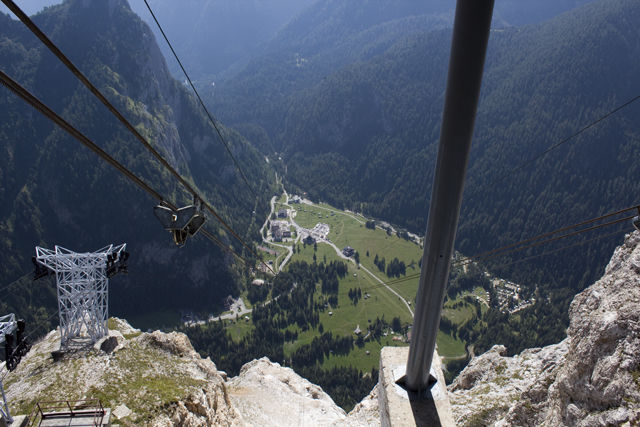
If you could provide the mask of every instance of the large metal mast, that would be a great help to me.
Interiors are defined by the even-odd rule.
[[[36,246],[37,262],[56,273],[61,341],[61,349],[67,349],[75,343],[80,344],[88,338],[94,343],[104,336],[108,334],[107,322],[108,318],[108,278],[120,271],[126,272],[126,261],[128,254],[124,251],[126,244],[116,246],[111,245],[92,253],[77,253],[58,246],[53,251]]]
[[[494,0],[458,0],[456,10],[437,161],[433,184],[418,293],[412,333],[412,339],[404,382],[408,389],[418,391],[427,389],[429,385],[429,376],[446,288],[464,188],[465,179],[474,127],[489,36]]]

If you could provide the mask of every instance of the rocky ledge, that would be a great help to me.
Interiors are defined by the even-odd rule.
[[[112,425],[138,426],[143,425],[162,427],[174,426],[195,427],[215,425],[233,427],[243,425],[241,417],[230,402],[224,378],[210,359],[203,359],[195,352],[185,334],[155,332],[146,334],[132,328],[126,321],[113,318],[109,320],[109,341],[118,345],[104,346],[109,352],[102,351],[99,344],[92,348],[67,353],[54,359],[50,353],[58,347],[60,339],[59,331],[53,331],[34,345],[15,371],[8,374],[4,382],[12,412],[29,414],[36,402],[60,400],[79,400],[89,398],[100,398],[103,404],[113,410]]]
[[[322,426],[375,427],[380,426],[376,389],[348,415],[319,387],[298,376],[294,371],[271,362],[266,358],[253,361],[244,366],[239,377],[228,379],[225,373],[219,371],[210,359],[203,359],[194,350],[186,335],[179,333],[142,333],[123,320],[112,317],[109,321],[109,337],[92,348],[66,353],[54,359],[51,353],[58,347],[60,336],[58,331],[53,331],[36,343],[14,372],[10,372],[3,381],[12,413],[29,414],[36,402],[59,400],[79,400],[89,398],[100,398],[103,404],[112,409],[112,426],[190,427],[283,426],[291,425]]]
[[[502,346],[495,346],[488,352],[474,359],[449,388],[450,398],[458,426],[476,425],[501,427],[512,426],[634,426],[640,421],[640,232],[634,232],[626,237],[623,245],[617,248],[602,278],[573,299],[570,309],[570,325],[564,342],[540,349],[529,349],[514,357],[505,357],[506,349]]]
[[[241,413],[246,423],[254,426],[295,427],[300,425],[322,427],[342,426],[347,427],[380,427],[380,419],[378,408],[377,388],[351,411],[348,415],[318,386],[299,376],[291,368],[283,368],[277,363],[271,363],[267,357],[247,363],[242,369],[239,376],[230,380],[228,384],[229,394],[232,402]]]

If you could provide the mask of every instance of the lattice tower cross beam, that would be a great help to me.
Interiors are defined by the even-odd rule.
[[[108,317],[108,279],[106,275],[106,271],[108,256],[120,256],[126,247],[126,243],[118,246],[110,245],[92,253],[77,253],[56,245],[54,251],[36,246],[37,261],[56,273],[61,337],[61,347],[68,347],[74,339],[88,336],[93,344],[108,333],[107,321]]]

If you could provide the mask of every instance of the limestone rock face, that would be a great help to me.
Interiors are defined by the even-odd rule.
[[[567,339],[558,344],[540,349],[529,349],[513,357],[506,357],[506,347],[497,344],[486,353],[471,360],[467,367],[449,387],[449,395],[457,425],[472,425],[480,420],[486,425],[490,425],[503,418],[518,400],[526,393],[530,393],[538,401],[545,401],[548,384],[552,383],[560,365],[564,362],[568,350]]]
[[[558,344],[539,349],[531,349],[511,358],[504,357],[504,347],[496,346],[485,354],[474,359],[449,388],[456,419],[459,425],[534,426],[635,426],[640,420],[640,234],[636,231],[626,237],[624,244],[617,248],[602,278],[573,299],[570,309],[570,326],[567,332],[567,339]]]
[[[241,370],[240,375],[231,379],[228,384],[229,395],[234,405],[242,415],[246,424],[256,427],[282,427],[303,425],[308,426],[323,426],[376,427],[380,425],[377,409],[377,395],[375,390],[348,415],[318,386],[299,376],[291,368],[283,368],[279,364],[270,362],[267,357],[247,363]]]
[[[35,402],[58,400],[76,400],[99,397],[104,405],[113,409],[120,408],[111,424],[126,426],[198,427],[221,426],[230,427],[243,426],[242,418],[230,402],[225,382],[215,365],[210,359],[202,359],[194,350],[186,336],[180,333],[165,334],[158,331],[148,334],[132,328],[123,320],[110,318],[110,337],[117,339],[117,345],[110,354],[100,350],[100,346],[89,346],[85,349],[67,353],[54,362],[51,353],[60,341],[59,331],[52,331],[43,339],[36,343],[14,372],[9,373],[3,383],[14,413],[27,413]]]
[[[310,426],[379,427],[378,400],[376,388],[348,416],[322,389],[297,375],[293,370],[283,367],[264,358],[246,364],[239,375],[228,382],[226,374],[219,371],[210,359],[201,359],[184,333],[142,332],[133,328],[124,320],[113,318],[109,320],[109,339],[118,341],[109,352],[102,351],[100,343],[75,352],[70,352],[55,360],[50,355],[60,341],[59,331],[53,331],[36,343],[14,372],[9,373],[3,381],[13,413],[27,413],[36,402],[59,400],[78,400],[99,397],[104,406],[114,409],[111,425],[132,426],[173,427]]]

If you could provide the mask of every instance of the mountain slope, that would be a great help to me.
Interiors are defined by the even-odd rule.
[[[635,118],[639,107],[632,104],[537,162],[473,198],[469,197],[499,177],[640,93],[640,86],[634,77],[640,70],[638,51],[640,40],[635,24],[640,16],[640,6],[632,1],[616,0],[590,4],[540,25],[494,31],[491,36],[456,249],[466,254],[477,254],[637,203],[636,157],[640,154],[640,130]],[[364,63],[344,67],[310,90],[293,96],[281,111],[283,119],[276,134],[289,170],[288,180],[314,197],[403,225],[420,234],[424,230],[438,138],[450,38],[446,32],[432,32],[409,37],[385,53]],[[528,283],[530,293],[535,285],[581,289],[600,272],[613,243],[611,239],[511,268],[510,275]],[[525,255],[501,258],[499,264],[519,259]],[[541,253],[530,250],[526,255]]]
[[[110,243],[128,243],[131,275],[114,278],[111,291],[111,309],[117,313],[140,312],[178,306],[208,308],[222,296],[237,292],[241,275],[228,256],[199,236],[189,241],[185,248],[177,249],[153,215],[152,208],[156,202],[65,133],[59,130],[7,90],[2,89],[0,146],[5,154],[0,161],[0,209],[2,213],[2,233],[0,262],[4,284],[32,269],[30,258],[36,245],[51,247],[58,245],[80,252],[96,250]],[[208,201],[244,238],[249,240],[258,232],[250,214],[257,208],[256,203],[212,127],[190,94],[171,77],[151,31],[129,8],[126,1],[86,2],[72,0],[48,9],[33,18],[36,23],[188,181],[192,181]],[[76,79],[21,23],[2,15],[0,26],[0,63],[5,71],[168,199],[182,206],[193,202],[180,186]],[[263,158],[239,135],[222,127],[222,132],[260,199],[261,206],[265,206],[273,178]],[[56,300],[42,290],[52,285],[37,284],[32,287],[20,286],[17,294],[2,302],[2,311],[17,312],[23,316],[43,305],[54,306]],[[216,221],[209,221],[208,228],[240,252],[241,244],[231,242]]]
[[[193,0],[177,2],[169,0],[150,0],[149,4],[184,65],[192,78],[199,78],[204,75],[216,74],[224,70],[237,61],[250,54],[256,47],[270,38],[294,15],[312,2],[312,0],[272,0],[268,1],[250,0]],[[171,71],[177,78],[183,80],[184,76],[143,1],[130,1],[132,9],[148,23],[158,39]]]
[[[636,231],[626,236],[624,243],[616,249],[606,269],[604,276],[573,299],[569,312],[571,321],[566,339],[559,344],[525,351],[515,357],[506,357],[506,348],[497,345],[490,351],[474,359],[448,389],[458,426],[488,425],[493,426],[578,426],[605,425],[609,426],[636,425],[640,419],[640,385],[638,379],[640,340],[639,306],[640,234]]]
[[[208,95],[208,103],[227,124],[249,123],[261,125],[274,139],[274,131],[272,123],[286,106],[282,104],[292,93],[309,89],[345,65],[368,60],[384,52],[401,39],[415,33],[450,27],[453,22],[455,0],[441,0],[424,2],[389,0],[378,1],[364,0],[317,0],[294,17],[267,42],[262,45],[248,56],[220,74],[201,81],[200,85],[202,92]],[[492,26],[496,28],[542,21],[591,0],[546,1],[533,3],[516,0],[497,0],[495,7],[494,20]],[[216,87],[211,87],[212,80]]]

